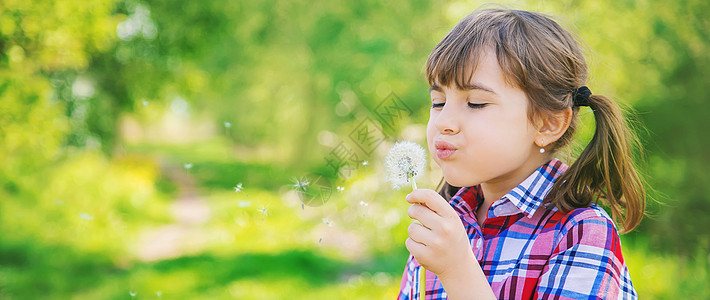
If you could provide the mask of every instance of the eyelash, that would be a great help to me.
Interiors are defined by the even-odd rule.
[[[480,104],[476,103],[470,103],[469,101],[468,105],[470,108],[475,109],[479,109],[484,107],[488,104],[484,103]],[[437,108],[441,108],[446,104],[444,103],[433,103],[431,107],[432,109]]]

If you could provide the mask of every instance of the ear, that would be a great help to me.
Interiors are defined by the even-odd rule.
[[[562,110],[551,112],[545,112],[541,113],[537,121],[537,133],[535,139],[535,144],[540,147],[544,148],[558,140],[566,131],[570,125],[572,114],[572,109],[568,107]]]

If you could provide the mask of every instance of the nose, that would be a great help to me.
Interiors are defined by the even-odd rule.
[[[435,126],[440,133],[449,135],[458,133],[460,129],[460,125],[459,120],[460,109],[457,108],[447,103],[437,115],[435,122]]]

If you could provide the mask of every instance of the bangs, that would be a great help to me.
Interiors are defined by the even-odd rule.
[[[426,63],[426,78],[430,86],[436,85],[451,86],[462,90],[468,85],[478,65],[479,61],[486,51],[490,51],[496,58],[503,72],[506,82],[512,86],[521,87],[525,77],[525,72],[519,59],[510,53],[511,45],[505,45],[504,37],[514,32],[520,33],[520,28],[515,28],[517,24],[512,18],[494,10],[476,11],[460,21],[454,27],[431,52]]]
[[[457,24],[437,46],[432,51],[427,60],[426,67],[426,78],[430,86],[438,85],[447,86],[454,86],[460,89],[464,89],[468,84],[475,71],[479,61],[485,51],[489,49],[493,45],[483,43],[488,39],[479,32],[472,32],[473,23],[465,22],[473,16],[469,16]]]

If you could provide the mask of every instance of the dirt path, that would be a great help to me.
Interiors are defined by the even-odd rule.
[[[140,236],[136,254],[139,259],[147,262],[175,258],[186,254],[198,252],[205,241],[205,236],[201,225],[207,222],[210,217],[210,210],[205,199],[198,194],[194,180],[187,170],[180,166],[163,164],[162,171],[170,180],[178,185],[178,197],[175,202],[171,204],[170,209],[175,221],[171,224],[145,230]]]

